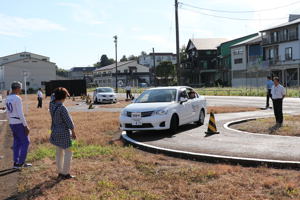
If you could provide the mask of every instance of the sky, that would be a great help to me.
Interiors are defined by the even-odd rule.
[[[176,52],[175,35],[175,25],[174,0],[47,0],[8,0],[0,0],[0,57],[19,52],[26,51],[50,57],[51,61],[56,63],[58,67],[67,69],[74,67],[91,66],[99,60],[102,54],[107,54],[109,58],[114,58],[114,35],[118,35],[118,60],[124,55],[140,55],[141,51],[150,53],[154,47],[156,52]],[[254,33],[266,28],[286,22],[290,13],[300,14],[300,1],[292,0],[195,0],[179,0],[179,6],[180,46],[187,45],[189,38],[211,38],[218,37],[232,39]],[[225,13],[215,12],[193,8],[189,6],[222,10],[237,11],[254,10],[258,12],[242,13]],[[235,20],[220,18],[211,15],[233,18],[252,19],[250,20]],[[261,11],[268,8],[283,7],[284,8],[275,9],[268,11]]]

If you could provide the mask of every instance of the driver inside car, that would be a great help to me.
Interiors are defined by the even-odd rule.
[[[192,92],[189,92],[188,97],[189,95],[189,99],[193,99],[197,96],[196,95],[194,91],[190,91]]]

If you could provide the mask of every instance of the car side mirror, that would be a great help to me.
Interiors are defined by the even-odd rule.
[[[181,104],[188,101],[188,99],[184,97],[180,97],[180,104]]]

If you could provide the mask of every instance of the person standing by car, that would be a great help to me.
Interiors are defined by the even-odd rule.
[[[43,95],[42,90],[43,89],[39,88],[37,94],[38,104],[37,108],[42,108]]]
[[[283,100],[286,94],[285,88],[279,83],[279,79],[278,77],[274,77],[274,84],[271,90],[272,98],[273,102],[274,112],[276,120],[276,127],[278,128],[282,126],[283,121],[283,117],[282,108]]]
[[[271,76],[267,76],[266,89],[267,89],[266,102],[266,109],[270,108],[269,107],[269,101],[270,97],[272,100],[272,96],[271,91],[274,84],[271,78]]]
[[[125,87],[126,93],[126,99],[132,99],[131,91],[131,87],[132,86],[128,85]]]
[[[28,167],[32,166],[31,164],[27,163],[25,163],[30,142],[29,137],[29,131],[30,133],[23,111],[22,100],[20,96],[18,95],[21,93],[22,85],[20,82],[13,82],[11,86],[11,91],[10,95],[7,96],[6,101],[6,105],[7,115],[9,122],[10,127],[12,131],[14,140],[13,143],[13,156],[14,164],[13,168],[15,169],[19,169],[23,167]]]
[[[72,145],[72,139],[76,140],[76,135],[74,129],[74,125],[71,117],[67,109],[63,104],[65,100],[69,95],[68,91],[64,88],[60,87],[54,91],[54,97],[50,103],[50,107],[49,108],[52,120],[51,129],[50,143],[56,146],[56,162],[58,174],[58,178],[63,179],[67,179],[74,178],[74,176],[70,175],[70,170],[72,155],[71,147]]]

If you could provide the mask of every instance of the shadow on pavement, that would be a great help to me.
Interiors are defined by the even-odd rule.
[[[61,180],[54,178],[52,179],[51,179],[35,186],[35,187],[27,191],[20,193],[17,194],[7,198],[4,200],[12,200],[31,199],[36,198],[42,195],[43,195],[44,192],[52,188],[56,185],[61,182]]]
[[[176,135],[181,133],[187,131],[194,129],[199,128],[199,126],[195,124],[189,124],[181,126],[180,126],[177,132],[178,133],[172,134],[167,130],[159,131],[144,131],[134,132],[130,134],[128,134],[129,137],[137,141],[142,142],[147,142],[159,140],[166,138],[171,138],[176,136]]]
[[[0,173],[0,177],[8,175],[19,171],[18,169],[8,168],[10,169],[1,170]]]

